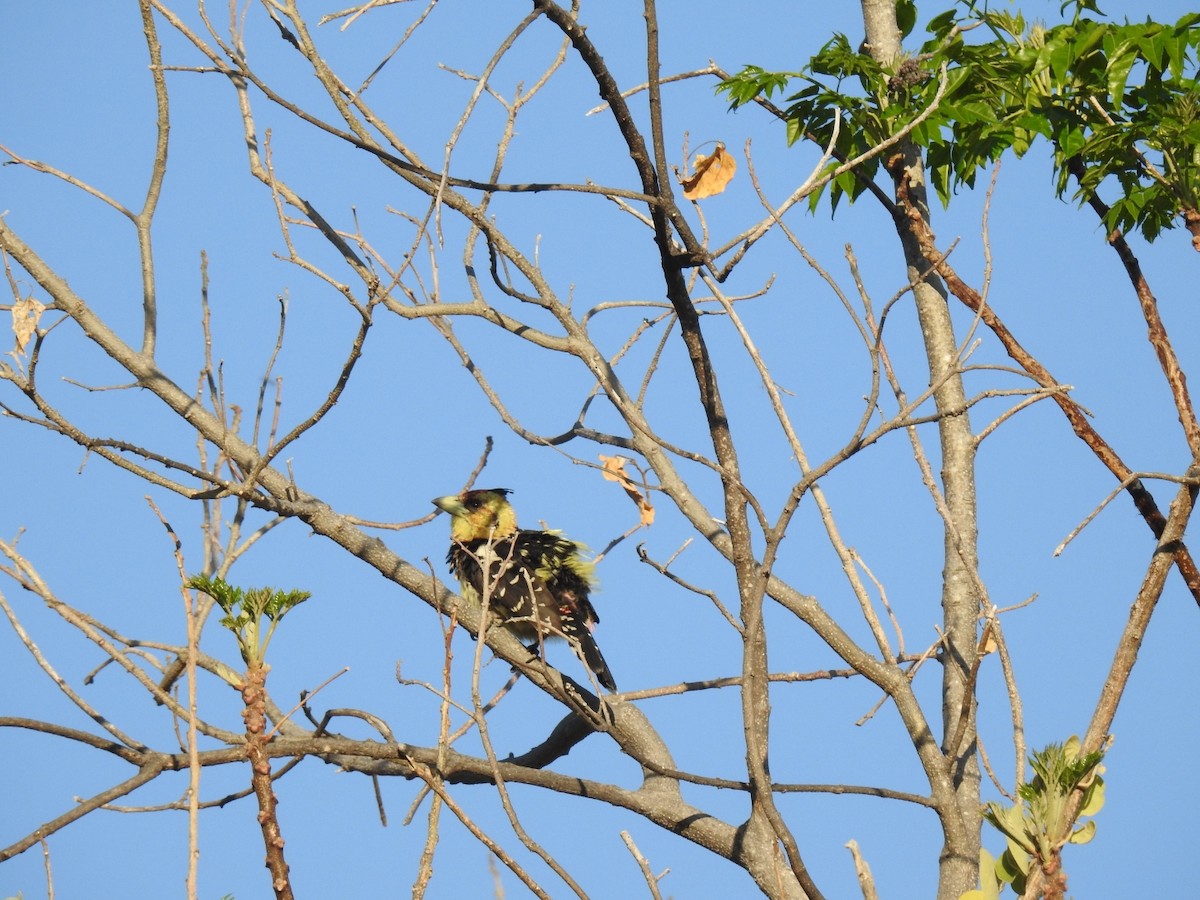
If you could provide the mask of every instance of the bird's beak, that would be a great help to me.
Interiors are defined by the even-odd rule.
[[[459,497],[454,495],[450,495],[436,498],[431,501],[435,506],[453,516],[463,515],[467,512],[466,508]]]

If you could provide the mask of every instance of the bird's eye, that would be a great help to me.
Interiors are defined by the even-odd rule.
[[[469,509],[476,509],[480,507],[482,503],[481,499],[476,496],[471,496],[465,502],[465,506]]]

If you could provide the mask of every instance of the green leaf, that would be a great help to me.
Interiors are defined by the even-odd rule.
[[[988,802],[983,811],[984,818],[1001,832],[1010,841],[1010,845],[1015,842],[1018,849],[1028,852],[1032,851],[1032,847],[1028,842],[1023,813],[1019,806],[1006,807],[994,802]]]
[[[189,578],[187,584],[189,588],[200,591],[210,596],[224,612],[231,615],[235,608],[241,604],[243,597],[243,593],[241,589],[233,587],[219,577],[215,578],[207,576],[197,575]]]
[[[1068,80],[1071,67],[1077,57],[1076,38],[1075,28],[1061,30],[1056,29],[1052,32],[1053,40],[1048,39],[1044,50],[1040,57],[1046,59],[1055,81],[1060,84],[1064,83]]]
[[[1082,11],[1090,11],[1102,15],[1103,14],[1096,4],[1095,0],[1064,0],[1060,7],[1060,14],[1072,5],[1076,6],[1075,16],[1078,17]]]
[[[1058,134],[1057,139],[1059,151],[1064,162],[1080,154],[1087,142],[1087,136],[1081,128],[1072,127]]]
[[[981,848],[979,869],[980,887],[978,894],[981,900],[999,900],[1001,888],[1001,883],[996,874],[996,861],[986,849]]]
[[[1092,840],[1096,831],[1096,824],[1095,820],[1088,820],[1085,824],[1073,831],[1069,839],[1070,843],[1081,844],[1086,844]]]
[[[747,65],[739,72],[718,84],[716,88],[717,93],[723,93],[731,99],[731,109],[736,109],[754,100],[761,95],[770,98],[777,93],[782,93],[791,79],[796,77],[796,73],[784,72],[769,72],[757,66]]]
[[[948,207],[952,194],[952,186],[951,182],[952,170],[948,162],[938,163],[927,162],[927,170],[929,177],[944,208]],[[929,155],[930,160],[934,159],[932,148]],[[938,147],[945,147],[945,145],[934,145]]]
[[[1012,885],[1019,879],[1023,879],[1028,869],[1028,863],[1022,868],[1009,847],[996,861],[994,867],[995,875],[999,880]]]
[[[1115,54],[1111,54],[1107,70],[1107,88],[1110,102],[1116,105],[1120,105],[1124,97],[1125,87],[1131,69],[1138,56],[1135,48],[1123,43]]]
[[[1074,52],[1076,59],[1082,59],[1092,53],[1096,48],[1100,46],[1110,25],[1089,20],[1083,20],[1074,24],[1075,30]]]
[[[896,5],[895,9],[898,27],[900,28],[902,38],[908,36],[912,31],[915,26],[917,17],[917,11],[915,3],[911,0],[896,0]]]
[[[1103,808],[1105,801],[1105,785],[1102,778],[1097,777],[1093,784],[1085,792],[1080,811],[1080,816],[1094,816]]]
[[[785,127],[786,142],[788,146],[792,145],[804,135],[803,122],[796,118],[788,118]]]
[[[1164,37],[1163,44],[1168,69],[1173,78],[1178,79],[1182,78],[1184,62],[1186,58],[1187,44],[1186,38],[1182,34],[1174,33]]]
[[[1174,34],[1174,30],[1159,23],[1148,22],[1141,26],[1141,30],[1136,39],[1139,50],[1141,55],[1154,71],[1164,71],[1167,55],[1167,44]]]
[[[958,16],[958,11],[955,9],[950,9],[934,17],[926,26],[926,30],[935,37],[939,41],[945,37],[953,28],[957,24]]]

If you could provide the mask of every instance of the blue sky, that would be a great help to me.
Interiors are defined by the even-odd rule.
[[[214,346],[231,399],[251,411],[286,296],[289,330],[275,370],[283,379],[283,430],[302,420],[330,388],[357,322],[327,287],[286,262],[270,195],[248,175],[233,92],[219,76],[173,72],[170,168],[155,229],[162,368],[190,391],[203,358],[199,332],[200,252],[207,254]],[[1121,496],[1056,559],[1051,552],[1115,485],[1054,409],[1041,402],[985,440],[979,460],[982,577],[998,606],[1039,599],[1005,619],[1032,748],[1083,731],[1153,542]],[[480,484],[510,487],[525,526],[543,521],[599,549],[637,521],[623,494],[566,454],[594,462],[596,447],[536,448],[508,432],[447,346],[426,326],[381,316],[348,392],[329,416],[285,454],[303,489],[364,520],[402,522],[427,514],[430,498],[459,489],[491,435],[496,444]],[[1047,155],[1005,160],[990,211],[993,307],[1093,416],[1097,428],[1136,471],[1182,472],[1188,454],[1132,293],[1092,214],[1053,198]],[[192,572],[202,560],[198,510],[46,432],[0,418],[0,442],[9,471],[0,498],[0,539],[13,539],[64,601],[144,640],[183,641],[183,618],[171,545],[145,499],[148,493],[175,525]],[[9,70],[0,145],[78,176],[134,209],[143,199],[153,137],[153,101],[136,6],[60,2],[0,10],[0,49]],[[303,588],[315,596],[286,620],[271,652],[271,687],[284,704],[349,665],[318,705],[371,710],[416,745],[436,740],[437,701],[394,676],[437,681],[441,666],[439,624],[424,605],[294,521],[274,530],[233,569],[235,582]],[[1183,755],[1197,740],[1198,612],[1173,574],[1117,719],[1096,841],[1067,851],[1072,893],[1080,897],[1177,895],[1195,840],[1195,789]],[[771,292],[742,309],[814,461],[836,451],[860,415],[869,380],[861,344],[836,298],[781,239],[765,240],[726,288],[748,296],[773,279]],[[370,783],[309,760],[280,782],[281,818],[298,896],[407,894],[414,876],[428,803],[403,827],[416,786],[396,780],[381,785],[389,825],[380,825]],[[669,585],[636,560],[635,542],[662,561],[691,535],[678,514],[660,507],[658,522],[602,561],[599,641],[623,689],[636,690],[737,673],[739,643],[705,600]],[[939,615],[941,530],[902,434],[894,434],[824,480],[842,532],[885,586],[911,651],[930,644]],[[774,694],[772,776],[784,782],[876,784],[920,793],[924,781],[896,716],[887,709],[857,727],[878,693],[861,679],[781,686]],[[627,829],[674,898],[749,896],[754,887],[739,869],[622,812],[516,788],[521,823],[597,897],[638,896],[642,879],[617,834]],[[0,167],[0,209],[9,224],[132,342],[141,326],[134,231],[109,208],[44,174]],[[652,244],[632,218],[598,201],[541,194],[498,198],[492,211],[576,305],[662,298]],[[451,70],[478,71],[527,3],[444,3],[375,81],[368,98],[434,166],[472,88]],[[912,805],[804,794],[780,800],[816,880],[830,897],[853,896],[854,874],[844,843],[857,839],[886,897],[931,896],[939,837],[933,815]],[[660,4],[664,75],[707,65],[796,69],[834,32],[861,33],[857,4],[756,3],[752,13],[701,0]],[[183,894],[185,816],[109,812],[89,816],[48,841],[57,897],[144,897]],[[254,102],[280,174],[341,228],[359,221],[377,249],[396,255],[412,242],[412,226],[393,211],[423,208],[364,155],[305,129],[258,97]],[[520,118],[505,179],[635,185],[632,167],[578,62],[572,59]],[[194,438],[143,393],[81,390],[129,380],[67,325],[46,342],[42,388],[84,428],[194,459]],[[0,729],[0,847],[131,773],[112,759],[41,736]],[[740,153],[748,139],[763,188],[777,200],[809,172],[817,152],[784,144],[780,127],[752,108],[731,115],[706,81],[666,88],[665,129],[671,154],[718,139]],[[569,428],[590,385],[574,367],[542,360],[469,322],[458,331],[518,417],[545,435]],[[902,286],[902,262],[886,216],[866,202],[787,219],[809,251],[852,293],[843,248],[852,244],[877,310]],[[735,337],[714,321],[709,329],[750,485],[776,510],[796,472]],[[734,779],[743,771],[737,694],[728,690],[642,702],[684,769]],[[256,898],[269,892],[253,810],[244,800],[200,817],[200,896]],[[1197,366],[1196,257],[1179,231],[1137,250],[1187,372]],[[795,519],[777,571],[869,640],[811,503]],[[0,629],[0,712],[88,727],[7,629]],[[417,14],[419,3],[376,11],[343,32],[334,23],[316,31],[324,53],[353,82],[367,76]],[[669,341],[646,404],[667,439],[703,450],[703,434],[678,343]],[[8,580],[0,588],[56,669],[75,685],[101,662],[98,652]],[[590,34],[625,87],[644,80],[639,4],[584,4]],[[110,666],[82,691],[88,700],[151,746],[173,747],[172,724]],[[430,897],[491,896],[488,853],[447,816]],[[562,710],[522,683],[489,720],[500,753],[521,752],[541,740]],[[329,113],[294,57],[254,6],[247,17],[249,55],[289,97]],[[964,278],[982,279],[981,194],[962,193],[934,225]],[[768,610],[773,671],[813,671],[839,665],[826,646],[777,610]],[[981,678],[982,736],[999,778],[1010,783],[1014,766],[998,666],[988,658]],[[762,216],[743,165],[737,181],[702,207],[716,244]],[[455,151],[455,174],[485,177],[501,116],[485,102]],[[405,560],[441,572],[447,525],[441,517],[418,528],[378,533]],[[636,784],[637,768],[597,736],[556,765],[563,771]],[[558,45],[542,25],[497,70],[499,91],[532,84]],[[920,337],[910,305],[896,305],[888,348],[915,393],[921,386]],[[38,847],[0,866],[0,897],[46,895],[44,860]],[[696,545],[679,557],[679,574],[737,605],[728,573]],[[448,219],[438,275],[447,299],[465,297],[461,226]],[[510,849],[519,849],[488,789],[455,794]],[[596,338],[613,353],[647,313],[640,308],[596,317]],[[239,728],[237,695],[207,680],[200,701],[224,727]],[[1102,4],[1106,14],[1173,21],[1190,7],[1173,2]],[[695,804],[737,822],[745,807],[741,795],[687,788]],[[122,801],[145,806],[177,800],[186,785],[182,773]],[[245,771],[206,771],[205,800],[243,788]],[[167,63],[196,66],[197,55],[161,25]],[[972,390],[1021,385],[1016,377],[985,370],[968,377]],[[701,468],[686,470],[703,499],[716,503],[719,489]],[[205,649],[234,661],[232,638],[210,628]],[[462,633],[454,646],[463,689],[474,644]],[[1005,364],[1003,352],[985,336],[972,362]],[[932,711],[939,677],[933,665],[917,683]],[[1029,0],[1022,11],[1054,22],[1059,4]],[[993,400],[973,411],[976,431],[1006,407]],[[333,272],[338,263],[310,237],[300,239]],[[555,897],[566,890],[545,869],[530,865]],[[509,673],[496,661],[482,675],[492,689]],[[661,328],[630,356],[645,366]],[[25,411],[11,387],[0,384],[0,401]],[[1175,489],[1152,485],[1163,509]],[[550,658],[578,675],[561,647]],[[523,889],[505,872],[510,897]]]

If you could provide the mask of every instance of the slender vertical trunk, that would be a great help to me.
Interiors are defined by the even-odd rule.
[[[271,875],[272,886],[276,900],[294,900],[289,869],[284,853],[284,843],[277,815],[277,798],[273,789],[270,760],[266,752],[268,738],[265,708],[267,668],[260,663],[248,665],[245,682],[241,690],[245,706],[246,734],[246,756],[251,765],[251,782],[259,807],[258,818],[266,852],[265,864]]]
[[[927,267],[915,235],[905,226],[903,215],[897,222],[926,349],[937,410],[942,461],[941,484],[948,515],[944,530],[943,609],[943,753],[956,789],[956,810],[940,810],[944,826],[948,817],[957,818],[954,828],[944,828],[945,840],[940,858],[938,898],[951,900],[977,885],[981,819],[979,766],[976,755],[975,709],[970,676],[976,657],[979,603],[975,474],[975,442],[966,408],[966,396],[958,368],[958,351],[944,286],[935,275],[923,275]],[[894,181],[896,198],[902,210],[929,220],[923,162],[917,147],[905,140],[886,163]],[[901,53],[900,34],[895,15],[895,0],[862,0],[867,49],[878,62],[889,63]]]

